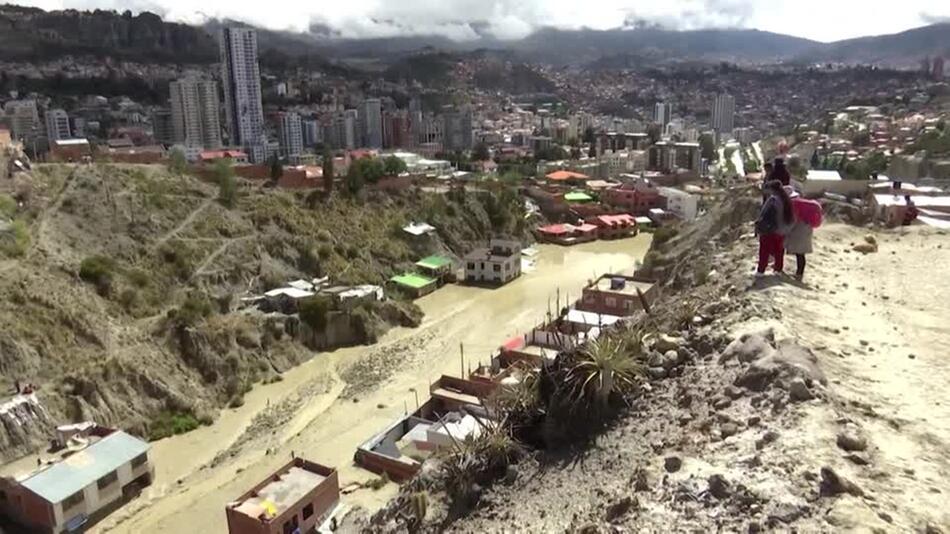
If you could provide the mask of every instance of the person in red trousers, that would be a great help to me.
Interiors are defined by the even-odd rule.
[[[761,209],[759,217],[755,224],[755,229],[759,239],[759,255],[756,276],[764,276],[770,258],[774,258],[773,268],[776,273],[783,274],[784,266],[784,236],[794,219],[793,210],[790,197],[783,187],[780,181],[774,180],[767,183],[766,190],[768,196]]]

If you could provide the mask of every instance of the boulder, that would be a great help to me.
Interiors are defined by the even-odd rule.
[[[607,506],[604,517],[607,522],[612,522],[627,514],[630,510],[635,508],[638,504],[635,498],[628,496],[626,496]]]
[[[709,493],[715,498],[720,500],[728,498],[732,493],[730,484],[721,474],[712,474],[707,481]]]
[[[674,456],[669,456],[664,459],[664,469],[668,472],[672,473],[678,471],[682,466],[682,461],[680,457]]]
[[[743,335],[728,345],[719,358],[719,363],[724,363],[733,359],[746,363],[754,361],[772,355],[775,350],[772,344],[774,337],[774,333],[771,329],[762,332],[752,333]]]
[[[842,494],[849,494],[855,496],[863,496],[863,491],[854,483],[838,474],[831,468],[826,466],[821,468],[820,473],[821,477],[820,488],[820,496],[834,496]]]
[[[725,439],[738,433],[739,429],[738,425],[732,422],[728,422],[720,425],[720,436]]]
[[[810,400],[814,398],[804,379],[798,377],[791,380],[788,386],[789,396],[790,399],[795,402],[802,402]]]
[[[665,334],[662,334],[655,339],[653,346],[654,350],[665,353],[667,351],[675,351],[684,343],[682,338]]]
[[[863,451],[867,449],[867,439],[859,433],[856,429],[850,428],[840,432],[837,436],[836,441],[838,447],[849,452]]]
[[[772,353],[756,360],[741,374],[736,379],[734,384],[753,391],[762,391],[775,380],[779,378],[787,379],[791,383],[793,379],[798,378],[808,381],[817,382],[824,385],[827,381],[826,377],[817,364],[818,360],[812,351],[799,345],[792,340],[786,340],[779,343],[778,348]]]

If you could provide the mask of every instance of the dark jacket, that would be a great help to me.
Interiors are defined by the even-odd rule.
[[[780,199],[774,195],[770,195],[764,203],[761,209],[759,217],[755,224],[756,233],[759,235],[765,235],[779,233],[785,234],[784,230],[787,225],[784,222],[784,207]]]

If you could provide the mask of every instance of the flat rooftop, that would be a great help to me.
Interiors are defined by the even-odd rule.
[[[653,285],[651,283],[635,281],[628,278],[616,277],[623,280],[623,288],[616,289],[611,287],[613,277],[601,277],[591,288],[604,293],[609,293],[621,295],[637,295],[637,289],[644,293]]]
[[[271,482],[257,491],[257,495],[249,498],[233,509],[251,517],[259,518],[263,515],[275,517],[296,504],[323,482],[326,477],[299,467],[293,466],[285,473],[279,475],[279,479]]]

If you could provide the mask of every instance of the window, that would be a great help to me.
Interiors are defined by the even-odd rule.
[[[474,270],[476,267],[475,268],[475,263],[471,262],[467,264],[467,268],[470,270]]]
[[[313,503],[311,503],[306,505],[303,509],[302,514],[303,519],[306,520],[312,516],[314,512],[314,507]]]
[[[147,453],[142,453],[131,461],[131,467],[134,469],[139,467],[143,465],[147,462],[148,458],[147,457]]]
[[[112,471],[112,472],[102,477],[97,481],[97,485],[100,490],[107,488],[118,480],[117,471]]]
[[[295,514],[291,519],[285,522],[282,527],[283,534],[292,534],[297,527],[299,526],[299,522],[298,518]]]
[[[497,264],[494,264],[493,267],[493,271],[498,272],[502,271],[501,270],[501,265]]]
[[[606,306],[611,308],[616,307],[617,303],[615,297],[606,297],[605,302]]]
[[[84,495],[82,490],[81,490],[71,495],[62,501],[62,506],[64,511],[71,509],[76,506],[84,502]]]
[[[504,270],[506,271],[510,271],[511,269],[511,264],[506,263],[504,266]]]

